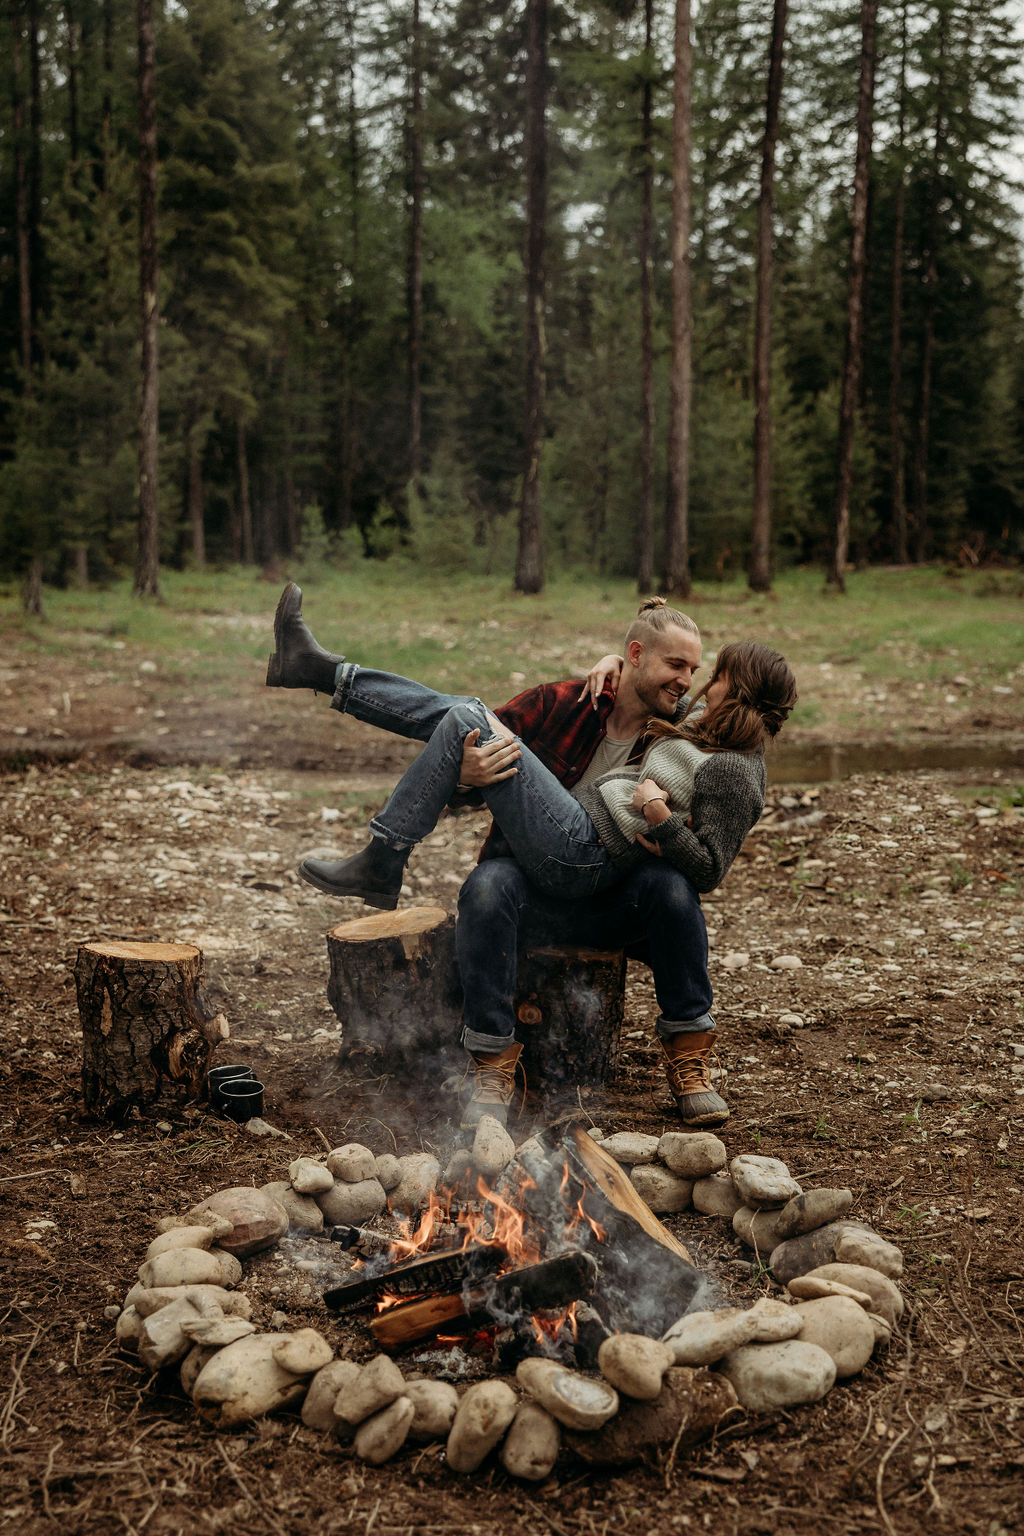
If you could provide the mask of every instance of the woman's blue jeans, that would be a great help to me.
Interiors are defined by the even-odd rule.
[[[482,743],[497,735],[488,711],[480,699],[439,694],[398,676],[354,668],[347,683],[343,675],[335,696],[346,712],[393,731],[396,719],[402,725],[401,734],[417,735],[429,725],[429,735],[421,755],[408,767],[385,806],[370,823],[370,832],[393,848],[404,848],[421,841],[432,832],[455,793],[459,778],[465,737],[478,728]],[[577,801],[525,745],[513,776],[479,790],[521,868],[531,882],[546,893],[564,898],[582,898],[608,888],[619,878],[592,823]]]

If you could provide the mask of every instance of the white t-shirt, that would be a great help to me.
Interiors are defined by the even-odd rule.
[[[625,766],[635,743],[636,736],[625,740],[618,740],[605,735],[599,744],[590,763],[578,782],[584,784],[594,781],[603,775]]]

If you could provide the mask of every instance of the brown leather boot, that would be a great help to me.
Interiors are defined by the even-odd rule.
[[[711,1061],[714,1054],[715,1030],[698,1032],[680,1032],[660,1039],[665,1056],[665,1072],[671,1092],[675,1098],[683,1125],[698,1128],[721,1125],[728,1119],[730,1111],[724,1099],[711,1087]]]
[[[492,1116],[502,1125],[506,1124],[508,1109],[514,1095],[516,1071],[523,1046],[514,1040],[508,1046],[498,1053],[471,1052],[475,1081],[472,1094],[464,1106],[460,1123],[463,1129],[473,1129],[484,1115]]]

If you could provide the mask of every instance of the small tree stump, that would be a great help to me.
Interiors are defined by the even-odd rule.
[[[520,960],[516,1006],[518,1023],[516,1033],[524,1048],[521,1060],[530,1087],[600,1086],[609,1078],[617,1063],[624,1006],[626,958],[623,952],[609,952],[580,948],[560,947],[528,950]]]
[[[424,906],[361,918],[337,925],[327,933],[330,973],[327,996],[342,1026],[344,1054],[371,1047],[383,1051],[390,1069],[411,1074],[421,1072],[424,1054],[453,1051],[457,1045],[462,996],[455,954],[455,918],[440,907]]]
[[[196,945],[131,942],[96,943],[81,945],[74,970],[83,1035],[82,1097],[88,1110],[115,1119],[123,1118],[133,1107],[147,1105],[159,1098],[167,1081],[184,1086],[189,1100],[201,1097],[214,1046],[228,1035],[226,1020],[219,1014],[211,1019],[201,999],[202,953]]]

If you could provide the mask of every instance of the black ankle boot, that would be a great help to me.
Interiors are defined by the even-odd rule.
[[[294,583],[289,583],[279,599],[274,621],[276,650],[269,660],[266,681],[267,686],[291,688],[310,688],[329,695],[334,694],[336,670],[345,657],[326,652],[316,641],[301,615],[302,590]]]
[[[387,910],[396,909],[410,849],[395,850],[378,838],[372,838],[367,848],[347,860],[329,861],[312,858],[304,859],[297,870],[301,878],[325,893],[335,897],[353,896],[361,898],[368,905]]]

